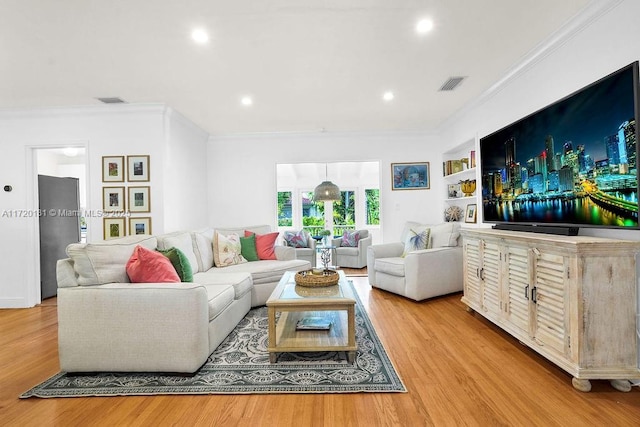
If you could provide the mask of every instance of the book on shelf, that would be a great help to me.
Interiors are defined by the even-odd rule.
[[[476,166],[476,152],[475,150],[471,150],[470,152],[469,159],[469,167],[471,168],[475,168]]]
[[[445,176],[463,171],[467,165],[463,162],[464,158],[459,160],[448,160],[443,162],[443,173]]]
[[[329,330],[332,325],[332,320],[322,317],[304,317],[296,322],[296,330]]]

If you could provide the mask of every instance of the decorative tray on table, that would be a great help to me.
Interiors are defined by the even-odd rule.
[[[300,286],[307,287],[326,287],[336,285],[339,280],[339,275],[337,271],[328,269],[324,270],[317,269],[315,270],[306,270],[295,273],[295,283]]]

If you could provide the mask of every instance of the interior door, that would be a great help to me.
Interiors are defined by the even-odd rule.
[[[79,193],[79,180],[75,178],[64,178],[42,175],[38,175],[38,188],[40,216],[39,220],[40,228],[40,259],[41,299],[57,296],[56,264],[59,259],[67,258],[65,250],[68,244],[80,242],[80,216]]]

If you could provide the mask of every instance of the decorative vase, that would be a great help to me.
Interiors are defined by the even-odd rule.
[[[461,189],[465,196],[467,197],[472,196],[475,191],[476,187],[476,181],[475,179],[473,180],[466,180],[460,181]]]

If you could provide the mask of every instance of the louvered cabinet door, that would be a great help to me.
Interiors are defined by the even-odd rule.
[[[500,246],[494,242],[483,241],[482,250],[481,278],[482,294],[482,307],[486,314],[491,316],[496,320],[500,317],[501,307],[501,286],[500,282],[501,278],[500,272],[501,266]]]
[[[472,306],[474,308],[478,310],[481,306],[480,264],[481,265],[480,259],[481,255],[480,248],[481,241],[477,239],[465,239],[464,248],[464,298],[467,304]]]
[[[505,251],[505,262],[506,266],[505,289],[506,306],[505,310],[507,322],[520,336],[529,337],[531,333],[530,322],[530,297],[532,278],[529,251],[527,248],[514,247],[508,247]]]
[[[566,320],[566,310],[565,300],[567,293],[565,289],[565,282],[567,268],[563,256],[541,252],[539,252],[534,262],[534,287],[532,291],[531,298],[534,303],[534,338],[537,343],[562,355],[566,354],[565,343],[567,331]]]

